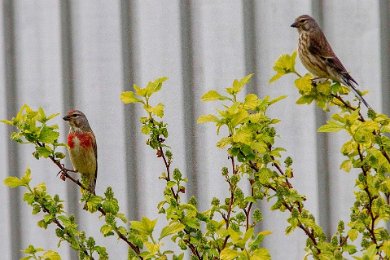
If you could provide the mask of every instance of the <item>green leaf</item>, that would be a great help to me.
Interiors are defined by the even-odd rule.
[[[353,165],[352,166],[352,161],[348,160],[344,160],[340,166],[340,169],[344,170],[346,172],[350,172],[351,169]]]
[[[5,178],[3,182],[4,182],[5,185],[11,188],[15,188],[21,186],[25,185],[24,184],[24,182],[20,179],[16,177],[12,176]]]
[[[269,252],[266,248],[258,248],[260,249],[256,249],[252,254],[250,258],[250,260],[270,260],[271,258],[271,256]]]
[[[337,132],[344,129],[344,125],[339,123],[335,121],[328,121],[325,125],[322,126],[316,131],[321,132]]]
[[[132,91],[124,91],[126,92],[122,92],[120,96],[120,100],[125,104],[129,104],[132,103],[141,102],[141,100],[140,99],[136,97],[135,93]]]
[[[352,229],[348,231],[348,235],[351,240],[352,241],[356,240],[358,236],[359,233],[358,232],[356,229]]]
[[[297,54],[295,50],[291,55],[285,54],[280,56],[275,63],[273,68],[277,73],[269,80],[269,84],[277,80],[281,77],[289,73],[295,72],[295,60]]]
[[[24,185],[28,185],[30,182],[32,178],[31,177],[31,169],[29,168],[27,168],[25,172],[24,177],[23,175],[21,179],[20,179],[23,184]]]
[[[43,254],[42,259],[47,260],[61,260],[61,259],[60,255],[56,252],[52,250],[49,250]]]
[[[312,77],[310,74],[306,74],[306,75],[302,77],[295,80],[295,85],[301,93],[305,93],[306,94],[310,93],[313,87],[312,84]]]
[[[236,251],[232,249],[228,248],[224,248],[221,253],[220,256],[221,260],[232,260],[239,256],[239,252]]]
[[[151,220],[145,217],[143,217],[141,221],[130,221],[131,225],[131,228],[138,231],[142,234],[147,235],[151,235],[154,229],[156,222],[157,224],[157,219],[153,220]]]
[[[161,103],[159,103],[159,104],[155,106],[150,109],[151,113],[152,113],[161,118],[164,116],[164,105]]]
[[[150,82],[149,81],[145,89],[145,95],[146,97],[150,97],[153,94],[157,92],[161,89],[162,85],[162,83],[168,79],[167,77],[162,77]]]
[[[182,224],[177,222],[173,222],[166,226],[164,227],[161,232],[160,236],[160,240],[165,237],[179,232],[185,229],[185,225]]]
[[[9,120],[0,120],[1,123],[7,124],[13,126],[14,124],[14,122]]]
[[[257,95],[253,94],[248,94],[245,98],[244,104],[244,108],[247,109],[251,110],[255,110],[257,106],[258,106],[260,102]]]
[[[200,124],[211,122],[215,122],[215,123],[219,121],[218,117],[214,116],[216,115],[209,114],[207,115],[202,115],[198,118],[197,123]]]
[[[38,154],[39,155],[37,159],[40,157],[48,158],[52,153],[53,152],[46,147],[36,147],[36,151]]]
[[[56,131],[50,127],[46,126],[44,126],[40,132],[38,139],[40,141],[44,143],[52,143],[56,140],[57,140],[59,136],[59,132]]]
[[[22,250],[23,253],[28,254],[34,254],[38,252],[44,251],[44,249],[42,248],[36,248],[32,245],[30,244],[26,249]]]
[[[113,233],[113,229],[110,225],[106,224],[102,226],[100,230],[101,233],[105,236],[109,236],[115,234]]]
[[[214,90],[210,90],[201,97],[201,100],[207,102],[207,101],[224,100],[228,100],[229,98],[225,96],[221,95],[221,94]]]

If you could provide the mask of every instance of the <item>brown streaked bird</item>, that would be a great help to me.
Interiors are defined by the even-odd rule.
[[[334,52],[321,29],[315,20],[310,15],[302,15],[297,17],[291,27],[297,28],[299,34],[298,53],[301,61],[307,70],[317,77],[331,79],[350,87],[357,97],[367,108],[372,109],[356,88],[358,84],[350,75]]]
[[[93,194],[95,194],[95,190],[98,166],[97,163],[97,148],[96,139],[94,134],[84,113],[78,110],[70,110],[63,119],[69,123],[70,129],[67,139],[69,153],[71,162],[75,171],[79,172],[81,175],[81,183]]]

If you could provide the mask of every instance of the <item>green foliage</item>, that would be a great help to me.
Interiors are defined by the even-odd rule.
[[[337,82],[326,81],[318,84],[313,81],[313,76],[309,74],[302,76],[295,72],[298,77],[294,82],[301,96],[296,103],[301,104],[310,104],[313,100],[321,108],[328,112],[328,106],[337,106],[341,110],[332,114],[330,120],[318,129],[319,132],[327,132],[331,133],[343,131],[351,138],[341,146],[341,152],[346,158],[342,163],[340,167],[343,171],[350,172],[352,168],[357,170],[355,188],[355,202],[351,210],[350,220],[348,224],[349,230],[344,235],[344,224],[340,224],[337,232],[328,243],[319,245],[322,253],[318,256],[327,257],[335,257],[342,260],[344,252],[352,255],[357,252],[355,245],[350,244],[361,237],[362,256],[354,256],[355,259],[385,259],[389,254],[389,231],[383,227],[390,219],[390,181],[389,177],[390,167],[390,140],[388,136],[390,125],[390,118],[386,115],[377,113],[371,109],[365,117],[360,110],[360,103],[357,107],[345,99],[349,89]],[[280,66],[295,66],[281,57],[276,63]],[[289,73],[276,69],[279,78]],[[338,248],[333,247],[338,244]]]
[[[60,255],[56,252],[52,250],[48,250],[46,251],[42,248],[36,248],[32,245],[30,245],[25,249],[21,251],[26,255],[26,256],[20,259],[23,260],[28,260],[32,259],[37,260],[61,260],[61,259]]]
[[[220,170],[229,194],[227,198],[213,198],[208,209],[199,212],[196,198],[183,199],[187,181],[179,169],[173,167],[174,157],[168,145],[168,127],[164,120],[164,103],[152,103],[152,97],[161,90],[166,78],[160,78],[150,82],[144,87],[133,85],[134,90],[121,93],[120,98],[123,103],[140,105],[146,113],[140,119],[142,133],[147,137],[147,145],[156,152],[157,159],[161,160],[165,168],[158,178],[165,183],[162,199],[157,206],[158,213],[166,217],[166,223],[158,233],[157,219],[144,216],[139,220],[129,220],[120,210],[119,203],[111,187],[107,187],[102,196],[83,192],[81,201],[85,203],[84,209],[91,214],[100,214],[104,222],[99,228],[104,237],[115,236],[129,246],[128,259],[183,259],[184,251],[188,251],[193,259],[271,259],[269,252],[261,244],[272,231],[268,230],[257,231],[263,218],[258,201],[265,200],[272,202],[271,210],[288,213],[285,231],[287,235],[299,229],[307,236],[305,260],[311,255],[314,259],[345,259],[347,255],[359,259],[385,259],[390,253],[390,235],[383,225],[390,220],[390,156],[390,141],[388,135],[390,131],[390,120],[386,115],[370,110],[367,117],[363,116],[358,106],[346,100],[349,89],[337,82],[314,80],[310,74],[300,75],[295,68],[296,53],[282,55],[276,62],[274,68],[276,73],[269,82],[274,82],[285,75],[292,74],[296,76],[295,85],[300,95],[297,104],[310,104],[314,102],[326,112],[331,105],[341,110],[332,114],[329,121],[317,130],[321,132],[335,132],[344,131],[350,138],[340,149],[345,158],[340,167],[348,173],[355,168],[356,176],[355,202],[351,210],[351,216],[347,223],[340,221],[334,234],[328,238],[317,223],[313,215],[305,206],[306,198],[293,187],[291,180],[294,176],[292,157],[284,155],[286,149],[274,145],[278,136],[275,126],[280,120],[268,116],[268,108],[286,97],[284,96],[273,98],[266,96],[261,98],[254,94],[241,95],[253,74],[235,80],[222,93],[212,89],[202,96],[202,101],[222,103],[222,109],[210,114],[202,115],[198,118],[198,123],[214,123],[218,134],[225,127],[228,133],[215,144],[226,152],[230,162]],[[92,259],[97,256],[101,259],[109,259],[105,247],[96,244],[94,239],[79,229],[74,217],[64,212],[63,202],[58,195],[49,195],[44,183],[32,186],[31,170],[27,169],[23,177],[8,176],[3,183],[10,188],[22,187],[26,189],[23,199],[32,209],[32,214],[40,214],[39,226],[45,229],[50,225],[55,225],[59,245],[64,242],[79,253],[80,259]],[[19,143],[32,144],[35,148],[33,155],[36,159],[49,158],[60,170],[62,180],[69,179],[84,190],[83,184],[67,175],[68,170],[60,162],[66,156],[56,148],[66,145],[58,142],[58,126],[49,124],[57,114],[47,116],[42,108],[35,110],[24,104],[15,118],[1,122],[15,127],[16,131],[11,135],[11,139]],[[23,251],[26,255],[25,259],[61,259],[57,252],[30,246]],[[169,239],[175,244],[176,248],[165,248],[165,239]],[[361,253],[357,249],[356,241],[361,241]],[[249,185],[248,191],[242,188]]]
[[[0,122],[16,127],[17,131],[13,132],[11,136],[11,140],[24,144],[34,144],[35,148],[33,155],[36,159],[52,157],[57,160],[57,159],[61,160],[66,156],[61,152],[56,152],[56,148],[66,145],[63,143],[58,143],[59,132],[58,131],[58,125],[47,125],[48,121],[59,115],[58,113],[47,116],[41,107],[37,110],[31,109],[28,105],[24,104],[20,109],[16,116],[10,120],[1,120]]]

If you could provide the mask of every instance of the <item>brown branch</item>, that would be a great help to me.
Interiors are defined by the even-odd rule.
[[[232,208],[234,201],[234,195],[235,187],[229,179],[229,176],[226,176],[226,180],[228,183],[229,184],[230,196],[229,204],[227,212],[226,221],[225,219],[226,225],[225,224],[226,230],[229,228],[230,224],[230,220],[232,209]],[[235,175],[237,174],[237,169],[236,169],[234,156],[229,156],[232,166],[232,174]],[[229,238],[229,236],[226,236],[224,240],[224,242],[222,248],[223,249],[225,248]]]
[[[80,180],[77,180],[68,174],[68,172],[75,172],[75,171],[65,168],[63,164],[61,164],[59,160],[55,159],[53,156],[49,156],[50,160],[60,169],[60,174],[62,174],[65,178],[69,179],[77,185],[84,190],[90,191],[79,181]],[[137,246],[132,243],[122,234],[116,229],[114,229],[114,230],[120,239],[121,239],[125,242],[138,254],[140,254],[140,250]],[[104,215],[106,215],[106,212],[100,207],[97,209]],[[37,141],[37,145],[41,147],[44,147],[45,145]],[[139,257],[140,259],[144,259],[140,256]]]
[[[366,179],[367,181],[368,172],[362,163],[361,169],[365,178],[364,179],[364,190],[366,193],[368,197],[368,205],[366,205],[366,209],[368,210],[371,220],[371,224],[370,226],[366,226],[366,228],[369,232],[372,240],[376,245],[379,249],[379,245],[376,238],[375,233],[375,222],[378,217],[379,216],[374,216],[374,214],[372,210],[372,205],[373,201],[377,198],[374,195],[373,197],[371,193],[369,190],[368,185]],[[363,163],[364,157],[359,144],[358,146],[358,152],[360,161]]]
[[[119,231],[116,226],[113,226],[115,232],[118,236],[121,239],[127,243],[133,250],[133,251],[139,255],[140,254],[140,250],[138,246],[135,245],[128,240],[126,236],[119,232]],[[98,209],[99,213],[100,211],[105,217],[107,213],[105,211],[102,207],[99,207]],[[140,256],[139,257],[140,259],[144,259]]]
[[[313,243],[319,254],[321,253],[321,251],[318,247],[318,243],[315,237],[314,230],[307,227],[298,219],[298,224],[297,226],[304,231],[304,232],[309,238]],[[293,212],[294,207],[293,205],[289,205],[286,201],[282,201],[282,205],[291,213]],[[249,165],[253,170],[257,171],[259,170],[254,163],[250,161]],[[273,164],[278,170],[281,174],[282,175],[284,175],[284,173],[280,166],[277,164]],[[277,190],[276,188],[271,186],[272,185],[264,185],[265,187],[270,189],[276,192]],[[290,183],[288,184],[289,188],[293,188],[293,187]],[[300,211],[299,209],[300,205],[299,203],[298,208],[299,212],[302,213],[301,209]]]
[[[64,227],[56,217],[54,217],[53,221],[58,227],[59,228],[63,231],[70,237],[72,237],[72,236]],[[51,214],[51,213],[47,207],[44,204],[40,203],[41,207],[42,207],[43,211],[49,214]],[[81,249],[83,250],[84,254],[92,258],[90,259],[92,260],[94,259],[92,255],[89,255],[87,250],[85,248]],[[81,246],[83,245],[79,243],[80,247]]]

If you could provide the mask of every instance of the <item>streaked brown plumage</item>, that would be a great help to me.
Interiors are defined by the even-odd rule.
[[[357,83],[350,75],[345,68],[332,49],[320,27],[314,19],[308,15],[302,15],[295,19],[295,22],[290,26],[297,28],[299,34],[298,53],[301,60],[306,69],[314,75],[320,78],[327,78],[341,83],[349,87],[367,108],[371,108],[364,98],[361,96],[360,92],[356,89]]]

